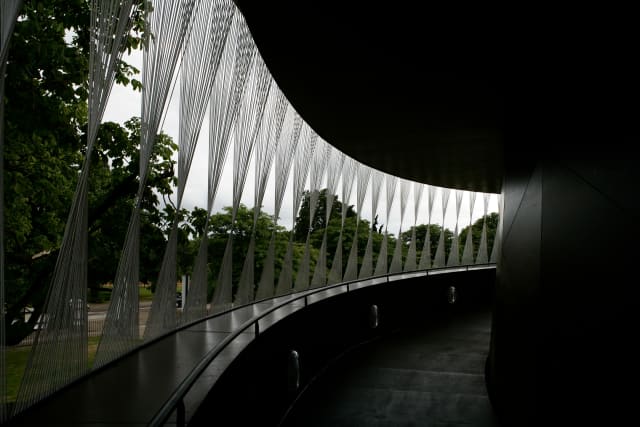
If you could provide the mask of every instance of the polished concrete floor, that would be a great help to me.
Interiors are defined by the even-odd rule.
[[[491,426],[496,425],[484,383],[484,366],[489,346],[491,315],[489,309],[447,315],[443,317],[427,318],[411,327],[393,333],[352,350],[332,365],[311,384],[292,408],[283,424],[289,426]]]

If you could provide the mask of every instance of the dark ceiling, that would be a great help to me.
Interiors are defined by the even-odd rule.
[[[407,2],[386,2],[384,7],[376,6],[376,2],[324,1],[275,2],[236,0],[250,28],[259,50],[274,78],[293,106],[310,126],[325,140],[363,163],[392,174],[435,185],[489,192],[499,192],[502,178],[503,94],[503,57],[498,40],[504,36],[497,10],[434,6],[414,8]]]

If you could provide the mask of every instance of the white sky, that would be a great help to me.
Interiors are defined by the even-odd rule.
[[[207,113],[199,138],[185,191],[183,203],[183,208],[192,209],[197,206],[205,209],[207,198],[208,120]],[[123,123],[133,116],[140,116],[141,104],[141,93],[114,84],[103,120]],[[214,205],[213,211],[217,212],[223,207],[232,205],[232,170],[233,144],[229,151],[223,175]],[[166,112],[166,118],[161,129],[178,143],[179,127],[179,84],[176,84]],[[290,176],[281,211],[279,223],[289,229],[292,225],[292,180]],[[398,186],[391,212],[391,220],[388,226],[389,232],[397,235],[400,224],[400,184]],[[251,208],[254,203],[254,168],[252,160],[241,202]],[[274,214],[274,194],[275,180],[273,166],[268,183],[263,204],[263,210],[270,214]],[[455,205],[455,193],[451,191],[444,221],[446,227],[453,230],[456,224]],[[408,230],[414,223],[414,195],[412,186],[407,204],[402,230]],[[459,216],[460,229],[468,225],[470,220],[469,197],[468,191],[464,193]],[[441,191],[437,188],[431,222],[441,224],[443,219]],[[427,223],[427,189],[423,193],[417,220],[418,224]],[[362,212],[362,218],[371,221],[371,183],[369,185]],[[483,195],[478,192],[472,214],[473,222],[483,215]],[[142,51],[135,51],[129,56],[125,56],[124,60],[138,68],[142,68]],[[383,193],[378,208],[379,223],[386,223],[384,208],[385,195]],[[498,195],[491,195],[488,212],[498,212]],[[354,186],[349,204],[355,205],[357,192]],[[338,185],[338,194],[342,201],[341,184]],[[174,153],[175,161],[178,153]],[[327,183],[325,177],[322,184]],[[171,199],[176,202],[175,196]]]

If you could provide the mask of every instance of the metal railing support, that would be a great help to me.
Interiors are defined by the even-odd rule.
[[[336,284],[324,287],[300,292],[298,295],[286,301],[276,304],[248,321],[241,325],[221,342],[218,346],[210,351],[196,366],[177,388],[172,395],[158,412],[152,420],[149,425],[154,426],[163,425],[175,408],[177,412],[178,419],[185,416],[184,402],[183,401],[184,397],[201,374],[209,365],[234,339],[253,325],[257,336],[259,332],[259,320],[276,311],[296,301],[303,299],[306,308],[308,304],[308,296],[328,290],[345,286],[348,293],[350,290],[350,284],[364,281],[358,280],[350,282]],[[245,304],[207,317],[183,326],[179,329],[182,329],[211,318],[219,316],[240,308],[251,305],[251,304]],[[404,273],[387,274],[368,278],[363,280],[370,280],[378,278],[386,277],[386,282],[389,283],[389,277],[406,274]],[[453,269],[455,271],[469,271],[469,267],[461,269],[458,267]],[[428,277],[430,270],[418,270],[413,273],[425,271]],[[435,270],[448,270],[447,266]],[[487,263],[487,268],[496,265]],[[252,304],[267,300],[267,299],[253,302]],[[166,334],[166,336],[176,332],[176,330]],[[474,265],[477,267],[482,265]]]

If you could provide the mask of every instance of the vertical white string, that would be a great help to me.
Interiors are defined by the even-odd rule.
[[[433,268],[440,268],[445,266],[445,222],[446,210],[447,210],[450,192],[450,189],[445,188],[441,188],[440,191],[441,196],[442,212],[442,218],[441,231],[435,256],[433,262]]]
[[[257,136],[260,128],[263,123],[264,113],[270,90],[273,81],[262,59],[257,55],[254,82],[247,93],[247,99],[251,99],[252,109],[250,116],[247,120],[245,125],[238,129],[244,129],[246,134],[236,139],[236,147],[241,147],[242,151],[238,150],[238,157],[235,163],[238,173],[234,175],[234,185],[236,176],[238,176],[238,188],[234,187],[233,220],[240,205],[240,200],[245,184],[250,162],[250,158],[256,143]],[[255,237],[252,232],[248,249],[235,298],[235,304],[244,304],[249,302],[253,295],[255,255]],[[257,214],[260,208],[254,206],[254,217],[257,221]],[[242,119],[239,123],[245,123]],[[241,119],[245,116],[241,114]],[[240,141],[245,142],[240,145]]]
[[[145,330],[145,339],[150,339],[175,327],[176,323],[175,298],[176,286],[177,235],[183,196],[199,133],[210,94],[215,84],[217,71],[224,55],[224,47],[229,41],[228,29],[232,24],[232,16],[234,28],[232,39],[237,39],[234,74],[240,74],[240,85],[232,88],[232,93],[242,93],[247,66],[242,64],[251,62],[253,49],[246,25],[242,25],[243,20],[239,14],[234,14],[233,6],[227,2],[220,2],[216,4],[198,2],[197,18],[190,27],[189,40],[183,58],[181,80],[180,129],[176,215],[173,221],[154,296],[152,306]],[[190,304],[197,302],[202,306],[202,288],[203,263],[206,256],[204,249],[199,249],[200,264],[193,269],[196,273],[194,299]],[[208,9],[211,14],[202,17]],[[206,48],[213,52],[205,52]]]
[[[498,259],[501,255],[501,241],[502,235],[501,237],[502,223],[502,211],[503,207],[501,197],[500,195],[496,195],[498,202],[498,208],[499,222],[496,231],[494,239],[493,245],[489,262],[492,263],[497,263]]]
[[[208,104],[211,113],[216,111],[211,101],[216,81],[220,81],[230,74],[228,70],[230,62],[228,44],[229,37],[233,38],[238,28],[237,19],[235,28],[231,29],[236,8],[230,0],[216,0],[209,2],[199,2],[199,9],[193,21],[182,64],[180,99],[180,140],[190,141],[187,149],[179,152],[179,176],[185,177],[179,181],[178,196],[178,206],[180,206],[197,141]],[[209,218],[220,178],[216,173],[220,173],[227,153],[229,137],[223,135],[224,142],[215,137],[224,132],[224,123],[221,130],[215,127],[221,124],[216,120],[210,120],[208,167],[207,215],[189,286],[188,298],[183,303],[183,314],[181,319],[184,324],[206,316],[207,292],[208,230]],[[221,98],[229,100],[228,89]]]
[[[483,223],[480,240],[478,251],[476,258],[476,264],[487,264],[489,259],[488,256],[487,231],[487,221],[488,207],[490,195],[488,194],[483,194]]]
[[[283,101],[284,97],[272,81],[272,90],[269,95],[263,116],[261,127],[256,144],[254,196],[254,217],[249,247],[245,259],[238,287],[238,291],[235,300],[237,304],[245,304],[253,299],[255,283],[254,277],[255,261],[256,227],[270,169],[281,127],[286,105]],[[280,129],[274,129],[274,120],[279,123]],[[278,103],[277,108],[273,103]],[[278,135],[272,135],[276,131]],[[277,112],[278,118],[274,117]]]
[[[326,146],[328,151],[327,158],[327,186],[325,194],[326,207],[325,212],[325,224],[322,242],[314,276],[312,279],[311,287],[317,287],[326,285],[328,280],[327,265],[327,249],[328,229],[331,217],[331,214],[334,202],[334,198],[337,198],[336,193],[345,158],[345,155],[328,144]]]
[[[314,231],[313,226],[315,223],[315,217],[320,199],[320,190],[323,178],[326,174],[328,180],[330,180],[327,167],[331,152],[331,147],[324,140],[319,138],[317,143],[316,154],[312,167],[310,179],[310,227],[309,227],[307,240],[310,248],[310,234]],[[310,287],[318,287],[326,284],[326,239],[323,238],[315,268],[310,283]],[[325,212],[324,225],[325,231],[328,223]],[[328,196],[325,190],[325,210],[327,209],[326,202]]]
[[[431,240],[430,231],[432,214],[432,210],[434,205],[435,195],[435,189],[431,186],[425,185],[427,192],[427,213],[428,217],[427,222],[427,229],[425,235],[422,251],[418,268],[421,270],[431,268]]]
[[[285,117],[276,152],[274,204],[274,225],[277,225],[279,216],[283,201],[289,175],[299,140],[302,124],[302,119],[289,104],[286,111]],[[275,279],[275,226],[269,244],[265,261],[258,288],[256,295],[256,299],[263,299],[273,296],[275,291],[274,283]]]
[[[208,272],[208,243],[207,232],[214,202],[216,198],[228,153],[230,147],[232,126],[235,121],[239,107],[239,91],[235,88],[241,85],[240,76],[235,73],[236,55],[238,48],[238,39],[244,23],[240,16],[234,16],[222,51],[219,66],[213,82],[213,86],[209,100],[209,139],[208,162],[207,218],[195,263],[188,297],[184,307],[183,318],[186,323],[203,317],[207,314]],[[235,15],[239,15],[238,10],[234,8]]]
[[[302,201],[304,186],[308,176],[310,164],[309,160],[313,155],[318,135],[303,121],[294,161],[293,180],[293,189],[292,218],[296,218],[298,212]],[[280,295],[288,293],[292,290],[293,280],[293,229],[290,236],[284,261],[276,290],[276,295]],[[304,258],[302,261],[304,268]]]
[[[5,273],[4,220],[4,96],[5,76],[9,42],[22,2],[21,0],[5,0],[0,3],[0,424],[7,420],[9,415],[7,405],[6,380],[7,376],[6,363],[6,314],[4,309],[5,305]]]
[[[294,205],[302,203],[304,187],[308,174],[314,170],[314,161],[320,161],[315,155],[318,151],[318,135],[307,125],[309,140],[307,147],[309,151],[305,156],[304,160],[300,159],[305,164],[296,167],[296,171],[300,171],[299,179],[297,188],[300,194],[294,200]],[[297,271],[294,287],[294,291],[300,291],[309,288],[309,266],[310,262],[309,241],[309,232],[307,232],[307,236],[304,247],[304,252]],[[309,200],[309,230],[313,220],[312,216],[315,211],[315,206],[312,207],[311,195],[313,194],[313,188],[311,188]],[[295,209],[294,218],[297,217],[298,209]],[[293,238],[293,229],[290,236]],[[312,186],[320,184],[311,183]],[[288,242],[293,243],[292,238]],[[320,178],[314,177],[317,181]],[[316,170],[316,175],[320,174]],[[317,204],[317,197],[315,201]]]
[[[397,177],[385,174],[386,192],[386,203],[385,207],[386,219],[384,236],[379,253],[374,276],[384,275],[388,274],[388,225],[390,221],[390,215],[394,200],[397,183]]]
[[[358,277],[358,237],[359,223],[362,210],[368,187],[372,169],[360,163],[357,169],[356,212],[356,227],[350,251],[344,278],[345,281],[354,280]]]
[[[417,269],[417,263],[416,228],[419,211],[424,185],[414,182],[412,182],[414,198],[413,200],[414,204],[414,219],[413,226],[411,230],[411,239],[404,268],[404,271],[413,271]]]
[[[410,181],[404,180],[400,180],[400,208],[401,212],[400,219],[400,227],[399,229],[391,265],[388,273],[398,273],[402,271],[402,248],[403,244],[402,239],[402,227],[404,220],[409,193],[411,186]]]
[[[328,162],[327,179],[326,202],[325,224],[328,225],[330,218],[334,202],[334,198],[338,196],[336,194],[343,167],[345,160],[345,154],[327,144],[327,146],[330,151]]]
[[[455,198],[455,204],[454,206],[455,210],[454,214],[456,219],[454,231],[451,244],[449,256],[447,262],[448,267],[460,265],[459,242],[459,220],[460,210],[462,199],[464,193],[460,190],[454,190]]]
[[[3,0],[0,4],[0,60],[3,65],[6,62],[8,54],[8,48],[10,39],[20,10],[22,5],[22,0]]]
[[[381,187],[385,176],[380,172],[376,170],[372,170],[371,175],[371,224],[361,268],[358,278],[363,279],[374,275],[373,256],[373,234],[377,232],[375,228],[375,221],[377,217],[377,209],[381,194]]]
[[[462,265],[470,265],[474,263],[473,242],[473,224],[472,219],[476,196],[476,192],[468,192],[469,206],[469,225],[466,237],[465,242],[462,259]]]
[[[15,412],[20,412],[88,371],[87,313],[86,309],[88,246],[87,240],[88,214],[88,183],[91,158],[99,126],[115,77],[117,64],[122,54],[122,44],[131,11],[131,1],[122,1],[99,2],[92,2],[90,29],[89,85],[88,108],[89,117],[85,157],[72,202],[53,276],[48,292],[42,316],[47,320],[47,328],[38,331],[27,365],[16,403]]]
[[[228,90],[228,97],[220,109],[216,107],[214,112],[227,110],[219,120],[225,137],[230,137],[231,129],[235,123],[233,175],[233,196],[231,229],[220,266],[211,305],[212,310],[224,310],[231,305],[233,296],[232,273],[232,260],[233,232],[235,220],[246,178],[249,161],[264,108],[264,102],[269,90],[271,79],[265,70],[266,68],[256,52],[256,48],[247,25],[241,14],[235,13],[233,26],[237,28],[233,56],[233,64],[231,75],[220,82],[229,81]],[[225,114],[231,114],[228,119]],[[214,97],[218,94],[214,90]]]
[[[287,106],[286,99],[280,90],[275,85],[272,81],[272,86],[262,125],[256,143],[255,168],[254,216],[251,239],[240,279],[238,293],[236,297],[237,303],[241,304],[253,300],[255,282],[254,277],[256,234],[256,229],[266,189],[267,182],[282,129]]]
[[[265,107],[273,79],[270,76],[262,58],[256,54],[256,49],[252,42],[250,54],[253,58],[253,64],[236,125],[236,131],[234,145],[233,203],[232,208],[232,230],[235,230],[235,222],[247,176],[250,160],[259,130],[263,120]],[[224,309],[230,301],[227,298],[232,296],[233,287],[232,283],[232,251],[234,236],[233,232],[229,236],[229,241],[227,245],[223,259],[224,266],[221,270],[219,277],[213,304],[215,309]],[[239,283],[238,290],[240,294],[236,296],[236,303],[241,304],[248,302],[253,292],[253,275],[255,239],[251,239],[250,243],[247,263],[244,272],[244,281]],[[247,31],[247,36],[250,41],[250,36]],[[219,298],[226,295],[225,299]]]
[[[351,158],[345,157],[342,170],[342,199],[341,224],[341,228],[337,245],[332,264],[331,270],[329,274],[328,284],[332,284],[341,282],[343,278],[343,261],[343,234],[345,222],[355,178],[357,163]]]

